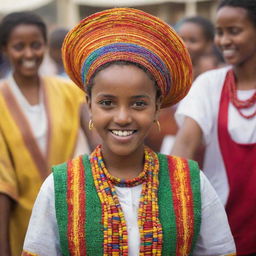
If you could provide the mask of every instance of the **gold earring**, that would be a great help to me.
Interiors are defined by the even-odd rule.
[[[157,119],[156,122],[159,132],[161,132],[161,126],[159,121]]]
[[[94,125],[91,119],[90,120],[88,126],[89,130],[92,130],[94,126]]]

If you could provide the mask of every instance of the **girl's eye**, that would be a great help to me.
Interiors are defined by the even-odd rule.
[[[134,102],[133,106],[137,108],[142,108],[146,106],[148,104],[144,101],[138,101]]]
[[[24,44],[22,43],[16,43],[18,44],[14,44],[13,47],[16,51],[20,51],[23,50],[24,46]]]
[[[33,49],[37,50],[41,48],[42,47],[42,43],[40,42],[33,42],[31,46]]]
[[[231,29],[230,27],[230,33],[234,35],[236,35],[240,33],[241,31],[241,29],[236,27],[232,27]]]
[[[106,106],[111,106],[113,104],[111,100],[102,100],[98,103],[101,105]]]

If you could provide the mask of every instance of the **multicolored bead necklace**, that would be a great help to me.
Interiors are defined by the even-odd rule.
[[[145,148],[145,154],[144,167],[142,173],[136,178],[129,180],[122,180],[111,176],[105,166],[102,155],[101,146],[98,146],[91,155],[90,160],[95,184],[102,206],[102,221],[104,228],[104,256],[116,255],[128,256],[128,233],[124,215],[114,186],[129,187],[136,186],[142,183],[142,189],[139,206],[138,217],[138,222],[140,233],[140,256],[147,255],[161,255],[163,237],[161,224],[159,220],[158,199],[157,195],[159,182],[158,180],[159,164],[157,155],[153,151],[146,147]]]

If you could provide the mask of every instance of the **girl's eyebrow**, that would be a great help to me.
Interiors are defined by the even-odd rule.
[[[98,94],[97,97],[101,97],[114,98],[118,98],[114,95],[110,94]],[[144,94],[140,95],[135,95],[130,98],[133,98],[135,99],[140,98],[151,98],[147,95]]]
[[[137,98],[151,98],[147,95],[136,95],[134,96],[131,97],[136,99]]]
[[[96,96],[98,97],[105,97],[112,98],[116,98],[116,96],[109,94],[107,94],[101,93]]]

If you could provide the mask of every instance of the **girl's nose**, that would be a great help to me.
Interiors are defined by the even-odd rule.
[[[129,109],[125,107],[122,107],[118,109],[115,114],[114,121],[116,123],[122,126],[126,125],[130,123],[131,123],[132,119],[131,115],[131,111]]]
[[[25,53],[24,54],[26,58],[34,57],[33,56],[34,54],[32,49],[30,48],[32,47],[26,47],[25,49]]]
[[[231,40],[229,36],[225,34],[224,34],[220,37],[219,41],[220,39],[220,42],[221,46],[225,46],[231,44]]]

